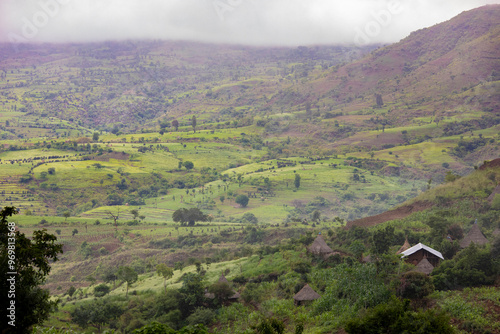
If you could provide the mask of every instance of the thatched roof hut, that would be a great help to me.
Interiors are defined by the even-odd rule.
[[[312,244],[308,247],[308,251],[315,254],[322,255],[326,255],[332,253],[333,253],[333,251],[326,243],[322,237],[320,233]]]
[[[218,282],[229,283],[227,279],[225,277],[223,273],[222,273],[218,281]]]
[[[320,298],[321,296],[317,293],[307,284],[293,297],[296,305],[300,305],[302,303],[315,300]]]
[[[239,299],[241,295],[236,291],[233,290],[234,294],[228,298],[228,300],[232,300]],[[205,288],[205,293],[204,295],[205,297],[210,299],[214,299],[215,297],[214,293],[210,293],[207,288],[206,290]],[[224,274],[220,274],[222,275],[219,277],[218,283],[225,283],[229,285],[229,281],[225,278]]]
[[[417,265],[414,269],[414,271],[415,271],[427,274],[428,275],[433,271],[434,267],[427,259],[428,258],[423,258]]]
[[[407,238],[406,238],[404,243],[401,248],[400,248],[396,254],[400,254],[410,248],[412,246],[409,243]]]
[[[440,259],[444,260],[444,258],[440,252],[429,247],[419,242],[418,244],[402,252],[401,254],[403,258],[406,258],[406,261],[415,265],[417,265],[423,258],[427,258],[427,260],[434,266],[438,266]]]
[[[483,245],[489,242],[488,241],[488,240],[480,230],[476,220],[472,227],[466,236],[465,238],[460,241],[460,248],[464,248],[468,247],[473,241],[476,245]]]

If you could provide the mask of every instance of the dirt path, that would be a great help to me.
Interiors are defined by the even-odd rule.
[[[373,226],[381,223],[397,219],[401,219],[406,217],[415,212],[423,211],[423,210],[431,208],[434,204],[430,202],[416,202],[410,205],[403,206],[393,210],[387,211],[381,214],[369,217],[363,218],[348,222],[346,225],[347,229],[353,226],[368,227]]]

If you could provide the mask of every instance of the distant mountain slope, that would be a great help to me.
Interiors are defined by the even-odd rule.
[[[489,5],[465,12],[446,22],[414,32],[409,36],[398,43],[376,50],[361,60],[341,68],[315,83],[316,91],[321,94],[333,94],[339,97],[341,102],[353,105],[371,105],[375,103],[374,94],[381,94],[384,102],[392,102],[399,103],[399,109],[404,106],[408,109],[414,109],[418,105],[429,105],[431,113],[442,108],[449,108],[466,103],[470,107],[496,112],[500,109],[500,89],[490,86],[484,95],[470,90],[479,85],[488,86],[489,82],[500,80],[500,11],[500,5]],[[404,110],[407,115],[422,116],[416,110]]]

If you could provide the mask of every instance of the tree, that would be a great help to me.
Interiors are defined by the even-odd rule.
[[[99,285],[97,285],[94,289],[94,295],[97,297],[102,297],[109,293],[110,291],[110,287],[107,285],[103,283]]]
[[[36,324],[40,324],[47,319],[49,314],[57,306],[57,301],[51,301],[49,291],[44,289],[40,288],[51,269],[50,263],[58,260],[58,254],[62,253],[62,245],[56,243],[57,237],[48,233],[44,230],[33,231],[33,236],[29,238],[15,229],[15,223],[9,222],[7,218],[17,213],[17,209],[13,207],[5,207],[0,213],[0,271],[0,304],[2,320],[0,326],[0,333],[23,333],[30,332],[30,328]]]
[[[319,221],[321,216],[321,212],[319,210],[315,210],[313,213],[312,218],[313,221],[317,222]]]
[[[100,333],[103,326],[110,321],[117,318],[123,314],[123,309],[119,305],[103,299],[97,299],[79,306],[71,313],[71,321],[86,329],[89,325],[95,327]]]
[[[295,178],[294,183],[296,189],[298,189],[300,186],[301,178],[299,174],[297,174],[299,173],[295,174]]]
[[[94,142],[97,142],[99,139],[99,134],[98,132],[94,132],[93,134],[93,138],[92,138]]]
[[[434,286],[431,278],[427,274],[419,272],[411,271],[406,273],[401,276],[400,283],[397,289],[397,295],[403,298],[416,299],[421,299],[425,297],[434,291]]]
[[[166,280],[171,278],[173,276],[174,270],[166,265],[166,264],[161,263],[157,265],[156,269],[158,276],[162,276],[164,279],[164,286],[166,292]]]
[[[211,285],[208,289],[209,292],[214,294],[215,299],[221,304],[225,304],[229,298],[235,294],[230,285],[226,282],[216,282],[215,284]]]
[[[177,120],[173,120],[172,123],[172,125],[175,129],[175,131],[178,131],[179,123]]]
[[[246,207],[248,204],[249,200],[248,196],[244,195],[238,195],[234,201],[242,207]]]
[[[376,99],[376,103],[378,107],[380,107],[384,105],[383,101],[382,96],[381,94],[375,94]]]
[[[183,277],[183,282],[182,287],[178,290],[182,296],[180,300],[180,309],[185,317],[192,313],[196,307],[202,306],[205,298],[204,295],[204,290],[203,277],[197,274],[193,273],[186,273]]]
[[[76,236],[74,235],[78,234],[79,231],[75,228],[72,232],[72,236]]]
[[[193,162],[189,161],[185,161],[183,164],[184,167],[188,170],[190,170],[194,168],[194,166]]]
[[[372,239],[373,243],[373,251],[377,254],[383,254],[387,252],[392,244],[392,242],[394,238],[394,227],[390,226],[387,226],[384,231],[381,229],[374,232]]]
[[[202,212],[202,211],[197,208],[185,209],[187,208],[182,208],[175,211],[172,216],[174,222],[180,222],[182,226],[186,224],[184,223],[188,223],[188,226],[194,226],[196,221],[206,221],[208,220],[208,216]]]
[[[193,130],[194,134],[196,131],[196,127],[197,123],[196,116],[193,115],[191,122],[191,123]]]
[[[65,220],[66,222],[67,218],[71,216],[71,213],[69,211],[65,211],[63,214],[64,218],[65,216]]]
[[[129,286],[137,281],[138,277],[138,276],[137,272],[133,269],[127,266],[121,266],[118,271],[117,273],[117,277],[123,281],[127,283],[126,296],[128,296],[128,292]]]
[[[134,220],[136,220],[139,215],[139,211],[135,209],[131,210],[130,213],[134,216]]]

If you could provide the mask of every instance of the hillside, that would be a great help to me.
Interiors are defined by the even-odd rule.
[[[62,304],[45,325],[86,332],[110,329],[127,334],[155,320],[177,330],[187,325],[205,324],[215,333],[245,333],[274,320],[290,333],[343,333],[385,310],[399,309],[409,327],[421,320],[451,332],[499,333],[500,321],[498,317],[499,227],[500,85],[500,5],[490,5],[466,12],[446,22],[415,32],[398,43],[385,46],[303,46],[295,48],[250,47],[174,41],[135,41],[77,44],[32,44],[0,45],[0,202],[20,209],[10,220],[27,236],[42,228],[57,236],[64,250],[44,285]],[[394,255],[406,240],[412,245],[424,243],[445,255],[443,263],[430,277],[405,276],[414,267]],[[307,284],[324,298],[295,308],[293,296]],[[471,229],[481,229],[488,244],[461,250],[460,243]],[[319,232],[334,253],[324,258],[306,251]],[[426,289],[409,303],[400,301],[408,280]],[[84,316],[109,304],[117,312],[93,323]],[[223,271],[232,288],[214,286]],[[125,269],[134,274],[129,284],[122,275]],[[238,302],[228,300],[237,291],[241,298]],[[41,328],[37,334],[53,332]]]

